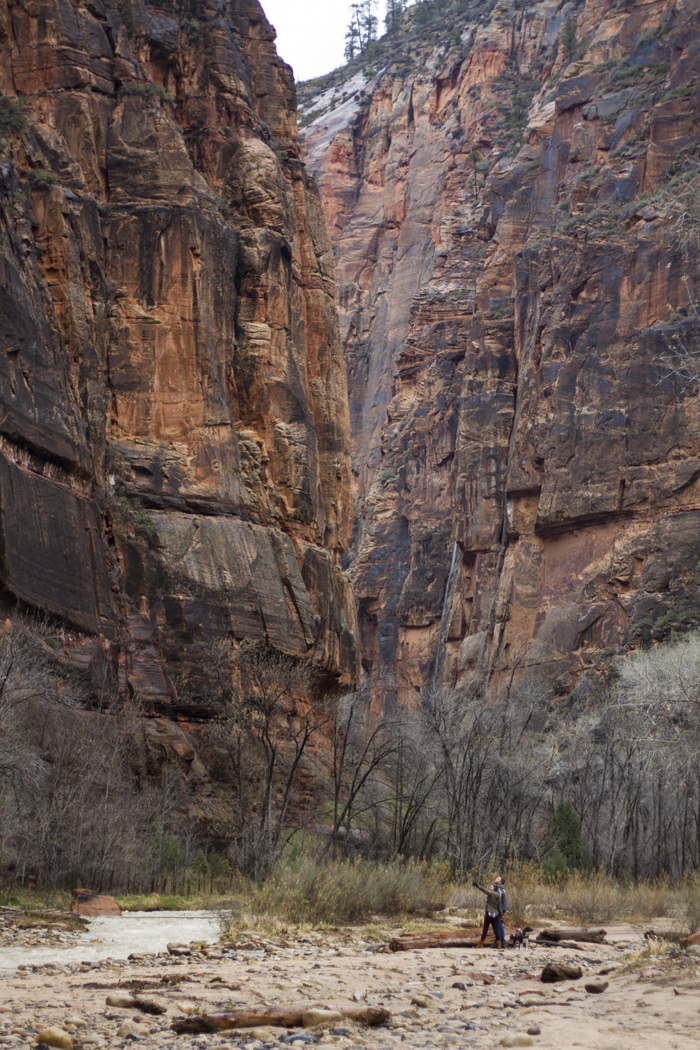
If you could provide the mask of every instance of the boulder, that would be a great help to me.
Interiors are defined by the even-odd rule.
[[[75,889],[70,909],[72,913],[87,916],[121,916],[121,910],[115,899],[111,897],[101,895],[93,891],[85,889]]]
[[[542,971],[541,977],[542,983],[553,983],[566,980],[575,980],[580,979],[583,975],[581,968],[570,964],[556,962],[546,964]]]

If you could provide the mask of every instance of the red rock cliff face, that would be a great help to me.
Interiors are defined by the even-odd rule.
[[[350,681],[356,672],[354,599],[338,560],[350,533],[350,471],[347,391],[333,298],[334,264],[317,190],[299,159],[292,71],[276,57],[273,32],[256,0],[157,2],[94,0],[4,0],[0,5],[1,168],[0,202],[0,554],[4,598],[61,618],[76,631],[71,642],[97,675],[107,667],[144,699],[161,705],[185,703],[177,688],[184,669],[207,662],[208,645],[219,636],[256,640],[313,663],[331,679]]]
[[[365,654],[378,701],[389,707],[430,686],[450,687],[484,675],[504,684],[528,667],[562,692],[606,649],[627,646],[697,621],[700,490],[698,385],[692,357],[699,347],[697,280],[700,70],[698,4],[687,0],[587,1],[574,6],[547,0],[529,5],[433,0],[421,9],[430,19],[421,26],[410,8],[401,34],[381,43],[372,73],[336,76],[304,95],[307,158],[320,183],[337,255],[341,327],[350,379],[358,521],[351,561]]]

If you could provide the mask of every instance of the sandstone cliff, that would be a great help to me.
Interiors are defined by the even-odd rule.
[[[542,0],[526,5],[513,0],[427,0],[407,10],[401,31],[381,41],[371,58],[302,89],[306,157],[320,184],[337,257],[341,331],[348,365],[358,519],[349,565],[359,601],[362,647],[378,701],[388,708],[433,684],[450,687],[477,673],[505,685],[527,668],[549,689],[564,692],[602,653],[699,622],[700,444],[698,390],[698,302],[700,27],[696,0]]]
[[[349,681],[356,675],[354,599],[338,560],[348,537],[351,512],[347,390],[333,297],[334,265],[318,193],[299,157],[292,71],[275,55],[274,33],[256,0],[2,0],[0,7],[0,570],[4,602],[53,616],[66,625],[65,645],[99,688],[109,681],[166,710],[197,710],[197,667],[207,668],[211,646],[221,637],[258,641],[314,664],[327,679]]]

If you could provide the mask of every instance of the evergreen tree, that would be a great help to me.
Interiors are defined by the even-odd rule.
[[[351,62],[360,52],[359,34],[354,21],[350,21],[345,36],[345,58],[347,62]]]
[[[557,806],[553,814],[551,831],[546,844],[549,855],[544,866],[548,874],[558,874],[573,870],[586,871],[591,868],[591,859],[588,846],[582,834],[580,819],[571,802],[563,799]]]
[[[387,0],[387,4],[385,18],[385,25],[387,33],[396,33],[400,27],[405,7],[404,0]]]
[[[577,47],[576,28],[574,23],[570,17],[567,17],[562,30],[561,39],[561,44],[564,55],[569,63],[572,61]]]
[[[369,45],[377,39],[378,19],[376,13],[378,0],[357,0],[351,6],[351,16],[346,33],[345,57],[348,62],[364,53]]]
[[[421,0],[415,5],[416,19],[418,24],[425,24],[430,21],[432,12],[431,12],[428,0]]]

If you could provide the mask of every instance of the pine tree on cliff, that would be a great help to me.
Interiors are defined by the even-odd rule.
[[[346,33],[345,57],[348,62],[366,51],[369,45],[377,40],[378,20],[376,13],[378,0],[357,0],[351,6],[351,16]]]
[[[397,32],[401,24],[405,8],[405,4],[404,0],[387,0],[387,5],[385,17],[385,22],[386,32],[390,34]]]
[[[577,45],[576,30],[576,26],[570,17],[567,17],[562,30],[561,39],[561,45],[565,58],[569,63],[573,60]]]

